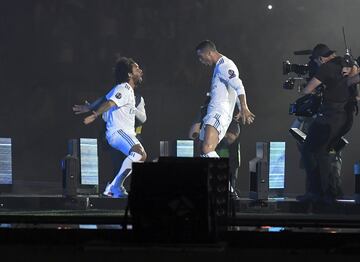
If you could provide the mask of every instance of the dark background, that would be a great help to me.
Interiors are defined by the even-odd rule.
[[[245,195],[248,190],[248,161],[255,156],[255,142],[260,141],[287,141],[286,170],[286,193],[290,196],[304,192],[304,174],[298,167],[298,154],[295,143],[288,130],[295,117],[288,115],[288,105],[300,96],[296,92],[282,89],[282,84],[286,77],[282,75],[282,61],[289,59],[295,63],[308,63],[308,56],[294,56],[292,51],[313,48],[316,43],[323,42],[342,55],[345,50],[342,35],[342,25],[346,28],[348,42],[354,55],[360,55],[359,16],[360,4],[359,0],[279,0],[275,1],[251,0],[153,0],[62,0],[2,1],[0,3],[0,79],[1,93],[0,116],[0,136],[13,137],[14,155],[14,192],[31,193],[49,193],[60,192],[61,186],[60,160],[66,153],[67,139],[79,137],[98,137],[102,130],[101,119],[90,126],[83,126],[81,117],[72,115],[72,104],[81,103],[86,99],[91,101],[111,90],[113,82],[112,68],[117,57],[122,56],[133,57],[145,71],[144,82],[141,88],[146,104],[148,120],[144,127],[144,144],[150,160],[157,158],[159,153],[159,141],[187,137],[189,127],[196,116],[210,85],[211,69],[200,65],[195,55],[194,48],[202,39],[212,39],[217,45],[218,49],[236,63],[247,92],[249,106],[256,115],[255,124],[242,128],[241,141],[242,163],[238,185]],[[347,136],[350,142],[343,155],[343,188],[346,194],[352,194],[354,189],[353,163],[359,158],[359,123],[356,117],[353,129]],[[111,178],[111,162],[108,153],[100,147],[100,157],[101,185]],[[273,4],[273,10],[267,10],[267,4]]]

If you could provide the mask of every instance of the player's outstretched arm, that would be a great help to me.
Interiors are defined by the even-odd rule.
[[[89,116],[85,118],[84,119],[84,124],[87,125],[93,122],[98,116],[107,111],[112,107],[117,105],[111,100],[107,100],[107,101],[101,104],[100,107]]]
[[[74,105],[73,108],[72,108],[75,114],[81,114],[89,112],[89,111],[98,109],[98,108],[102,103],[106,101],[106,98],[104,97],[100,97],[92,103],[90,103],[87,101],[82,105]]]
[[[73,111],[76,115],[85,113],[90,111],[91,110],[90,107],[90,103],[88,101],[84,101],[86,102],[82,105],[74,105],[72,108]]]

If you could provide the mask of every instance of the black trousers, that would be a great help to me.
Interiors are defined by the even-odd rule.
[[[334,198],[340,194],[339,189],[339,175],[337,172],[333,172],[331,161],[333,161],[334,155],[330,152],[332,145],[350,130],[352,123],[352,113],[345,112],[344,106],[334,107],[328,106],[323,108],[318,116],[310,126],[307,136],[301,151],[307,177],[307,188],[308,192],[316,195],[333,197]]]
[[[343,196],[343,192],[341,186],[341,179],[342,157],[342,152],[340,151],[335,151],[337,152],[332,152],[328,154],[329,160],[329,164],[331,168],[332,176],[334,176],[334,178],[336,182],[336,188],[337,196]],[[314,121],[315,119],[311,117],[301,117],[301,119],[298,119],[299,123],[301,123],[299,127],[300,130],[307,134],[309,133],[309,129],[311,125]],[[312,186],[308,179],[307,175],[306,177],[305,184],[305,192],[309,194],[309,189]],[[304,164],[302,157],[301,156],[299,163],[299,168],[301,169],[305,169]],[[300,153],[301,155],[303,145],[301,144],[303,143],[298,143],[297,146]],[[318,183],[318,188],[320,185],[320,183]]]

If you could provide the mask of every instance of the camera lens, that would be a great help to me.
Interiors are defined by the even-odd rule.
[[[289,90],[294,89],[295,84],[295,80],[292,78],[287,79],[284,83],[283,86],[284,89],[288,89]]]

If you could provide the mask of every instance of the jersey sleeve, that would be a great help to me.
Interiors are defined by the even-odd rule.
[[[117,86],[111,90],[106,96],[106,99],[112,101],[119,107],[123,106],[128,103],[129,95],[128,89]]]
[[[138,105],[137,104],[135,116],[138,121],[142,123],[142,124],[146,122],[147,116],[146,117],[145,103],[143,97],[141,97],[140,102]]]
[[[237,68],[235,64],[231,64],[229,65],[223,65],[220,67],[220,71],[222,79],[226,82],[228,86],[229,86],[235,90],[238,96],[240,95],[244,95],[245,93],[245,89],[241,79],[239,77],[239,73]]]

